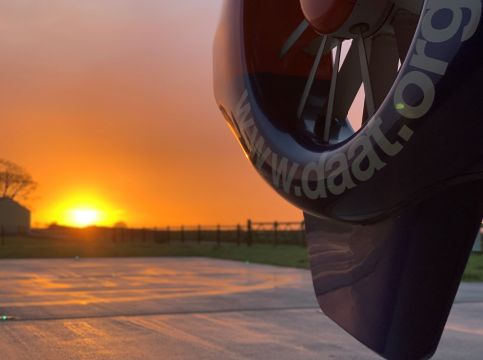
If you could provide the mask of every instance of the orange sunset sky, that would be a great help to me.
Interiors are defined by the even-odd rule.
[[[302,214],[276,195],[253,170],[219,114],[212,95],[212,41],[220,10],[221,0],[17,0],[2,2],[0,6],[0,74],[0,117],[2,133],[0,157],[16,162],[26,168],[40,185],[28,203],[33,212],[33,224],[37,226],[55,222],[72,225],[72,211],[95,211],[95,223],[109,225],[122,220],[130,226],[158,226],[186,224],[234,224],[250,218],[257,220],[300,220]]]

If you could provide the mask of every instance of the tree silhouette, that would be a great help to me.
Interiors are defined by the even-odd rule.
[[[31,175],[20,166],[14,163],[4,159],[0,159],[0,197],[5,197],[14,200],[17,198],[27,199],[30,194],[37,187],[37,183],[32,179]]]

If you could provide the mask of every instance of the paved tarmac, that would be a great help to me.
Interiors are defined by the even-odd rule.
[[[313,293],[309,271],[217,260],[156,258],[145,259],[131,258],[124,259],[0,260],[0,312],[8,320],[0,322],[0,359],[5,360],[44,359],[53,360],[86,359],[92,360],[117,359],[136,360],[183,359],[281,359],[379,359],[335,325],[319,311]],[[439,350],[435,359],[483,359],[483,284],[462,284]]]

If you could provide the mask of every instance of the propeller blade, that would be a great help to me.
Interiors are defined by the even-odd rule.
[[[362,83],[362,80],[359,61],[359,55],[357,45],[355,41],[353,41],[338,75],[338,82],[339,84],[336,88],[334,108],[334,116],[339,119],[343,119],[347,118],[348,113]]]
[[[373,39],[372,46],[371,57],[369,65],[369,72],[372,84],[375,108],[378,109],[383,102],[391,88],[397,76],[399,59],[398,48],[394,35],[385,33],[377,36]]]
[[[302,36],[309,26],[309,23],[305,20],[304,19],[297,27],[294,31],[289,37],[282,47],[280,54],[280,58],[283,58],[291,49],[294,45],[300,38]]]
[[[311,41],[308,45],[304,50],[307,54],[314,56],[316,56],[317,53],[320,47],[321,42],[323,41],[323,37],[319,36],[318,37]],[[328,38],[327,41],[324,52],[324,54],[328,53],[338,45],[338,39],[334,38]]]
[[[406,58],[417,28],[419,21],[419,13],[417,14],[408,11],[404,9],[399,9],[396,13],[393,20],[392,25],[394,29],[397,42],[398,49],[400,61],[404,62]]]
[[[309,97],[312,87],[316,77],[324,51],[327,41],[328,37],[324,36],[316,56],[314,63],[312,67],[301,98],[298,109],[297,114],[298,118],[300,119],[306,106],[307,101]]]
[[[324,143],[329,141],[331,125],[333,120],[335,98],[336,88],[337,90],[338,73],[340,62],[341,56],[342,44],[340,40],[337,40],[338,43],[335,57],[333,66],[333,70],[328,101],[327,110],[326,114],[320,116],[315,128],[316,128],[316,131],[319,135],[323,124],[323,132],[322,136]]]
[[[369,66],[368,64],[369,60],[369,56],[366,45],[366,42],[363,37],[362,32],[359,31],[359,36],[357,40],[358,49],[362,80],[364,86],[365,96],[365,106],[367,107],[367,111],[368,119],[374,115],[376,109],[375,105],[372,82],[369,72]]]

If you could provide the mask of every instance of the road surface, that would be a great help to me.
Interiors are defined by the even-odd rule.
[[[0,322],[0,356],[2,360],[44,359],[55,360],[84,359],[94,360],[115,359],[139,360],[178,359],[278,359],[379,359],[326,318],[317,308],[308,271],[218,260],[157,258],[143,259],[116,259],[0,260],[0,313],[6,320]],[[481,359],[483,352],[483,284],[462,284],[440,347],[435,359]]]

